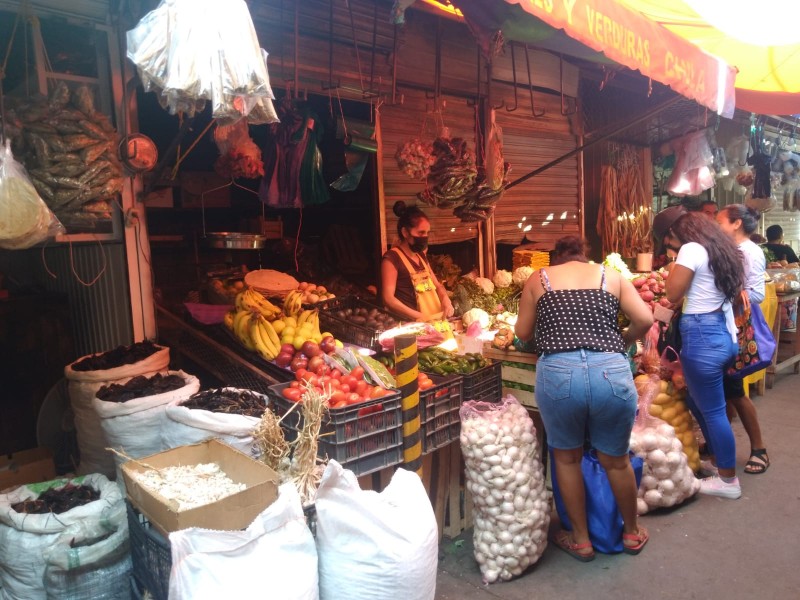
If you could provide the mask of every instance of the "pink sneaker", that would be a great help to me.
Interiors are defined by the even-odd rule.
[[[736,499],[740,498],[742,494],[740,484],[738,478],[735,478],[733,482],[729,483],[724,482],[719,476],[706,478],[701,480],[700,485],[699,493],[707,495],[716,496],[729,499]]]
[[[700,460],[700,467],[698,471],[701,477],[714,477],[718,476],[718,470],[717,466],[712,463],[710,459]]]

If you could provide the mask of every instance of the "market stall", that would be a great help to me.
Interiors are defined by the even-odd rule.
[[[545,552],[552,505],[546,436],[536,402],[536,353],[514,335],[521,289],[538,268],[549,266],[552,244],[566,234],[590,236],[595,257],[628,278],[661,323],[629,357],[639,394],[639,416],[630,443],[639,465],[638,514],[681,504],[698,492],[699,446],[679,364],[656,344],[674,309],[664,297],[666,271],[653,264],[652,215],[661,207],[651,192],[653,157],[674,161],[665,183],[672,194],[701,194],[727,177],[745,190],[763,190],[764,179],[743,168],[727,176],[704,109],[659,85],[638,76],[612,91],[614,74],[570,57],[529,47],[525,36],[493,41],[475,24],[483,3],[461,2],[470,25],[426,11],[408,12],[406,30],[379,17],[379,2],[235,4],[235,10],[207,19],[218,6],[185,2],[163,3],[128,26],[126,67],[113,63],[113,105],[101,79],[59,77],[36,98],[14,97],[11,137],[43,206],[71,227],[97,222],[105,237],[60,257],[59,267],[98,266],[100,287],[77,277],[69,306],[97,332],[80,337],[87,355],[70,362],[65,370],[82,462],[56,480],[47,453],[24,457],[28,477],[0,495],[0,548],[30,547],[35,572],[18,581],[18,556],[0,560],[0,587],[26,600],[77,580],[97,597],[101,584],[159,598],[248,593],[267,579],[281,598],[398,597],[431,600],[435,591],[438,540],[473,529],[476,567],[487,584],[523,575]],[[537,18],[723,115],[732,114],[733,69],[615,5],[608,22],[636,33],[660,52],[651,66],[638,51],[598,42],[584,17],[605,8],[588,1],[580,20],[528,6]],[[430,215],[430,262],[455,309],[454,318],[416,321],[388,311],[377,288],[381,256],[395,241],[395,200],[415,202]],[[773,329],[778,346],[765,382],[787,367],[800,368],[800,343],[788,324],[799,294],[787,283],[778,297],[779,314]],[[109,336],[104,306],[125,312],[124,339]],[[96,553],[76,567],[65,558],[69,538]],[[521,238],[530,243],[499,266],[497,243],[516,246]],[[703,71],[688,79],[663,66],[671,58]],[[797,171],[792,154],[776,163],[789,181]],[[116,306],[128,262],[124,309]],[[220,54],[208,40],[226,39]],[[57,527],[40,514],[59,514]],[[770,193],[747,198],[771,203]]]

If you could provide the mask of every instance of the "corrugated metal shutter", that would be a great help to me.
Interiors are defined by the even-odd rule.
[[[465,224],[452,214],[452,209],[435,209],[417,200],[416,194],[424,189],[425,181],[416,181],[400,171],[395,158],[398,146],[413,138],[418,138],[431,141],[436,137],[440,123],[449,128],[451,137],[461,137],[466,139],[471,149],[475,150],[475,108],[468,105],[464,99],[444,96],[440,102],[444,102],[440,117],[432,111],[433,101],[426,99],[422,91],[403,89],[404,103],[381,108],[381,126],[383,142],[384,190],[387,240],[390,246],[396,239],[397,218],[391,210],[395,202],[401,199],[409,205],[418,204],[431,219],[430,244],[441,244],[469,240],[477,237],[477,226],[473,223]]]
[[[567,234],[579,235],[581,230],[579,156],[575,155],[556,166],[508,190],[498,204],[494,216],[496,240],[500,243],[520,243],[526,225],[532,226],[527,238],[551,247],[558,238]],[[520,88],[517,97],[517,110],[510,112],[503,107],[496,111],[496,123],[503,129],[504,159],[511,164],[510,181],[520,177],[576,148],[577,139],[573,132],[569,116],[562,116],[560,96],[537,91],[533,97],[537,110],[544,109],[545,115],[533,119],[528,91]],[[513,87],[496,84],[492,94],[498,100],[503,97],[507,106],[514,106]]]
[[[68,298],[75,350],[78,356],[108,350],[117,346],[133,342],[129,287],[124,245],[118,243],[77,244],[49,246],[42,250],[36,249],[27,251],[23,254],[28,262],[29,271],[26,275],[49,290],[66,294]],[[55,279],[49,275],[47,270],[59,274]],[[86,285],[102,272],[93,285]]]

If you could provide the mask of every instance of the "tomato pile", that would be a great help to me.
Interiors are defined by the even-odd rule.
[[[343,374],[339,371],[324,364],[317,366],[316,370],[298,369],[295,373],[295,380],[282,390],[283,397],[293,402],[300,402],[305,389],[301,382],[305,382],[313,387],[320,393],[331,391],[330,398],[328,405],[330,409],[342,408],[357,404],[388,395],[390,391],[380,386],[373,386],[364,379],[364,369],[360,366],[355,368],[348,374]]]

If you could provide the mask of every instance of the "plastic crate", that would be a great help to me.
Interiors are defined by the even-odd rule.
[[[420,392],[420,412],[422,447],[423,454],[427,454],[452,442],[459,439],[460,429],[460,419],[459,412],[462,400],[463,378],[455,375],[443,377],[434,375],[430,377],[435,384],[430,388]]]
[[[365,475],[402,462],[403,454],[402,423],[402,409],[399,391],[388,395],[343,408],[330,410],[323,421],[320,431],[318,456],[334,459],[357,476]],[[295,403],[282,396],[281,391],[291,383],[277,384],[269,388],[270,407],[279,417],[283,417]],[[302,414],[299,406],[282,420],[281,424],[287,441],[295,440],[302,425]]]
[[[493,362],[484,367],[463,375],[463,401],[478,400],[489,402],[499,402],[502,398],[502,364],[499,362]]]
[[[370,349],[379,348],[378,338],[385,329],[379,328],[374,328],[348,321],[334,315],[334,311],[351,308],[358,308],[377,309],[382,312],[389,314],[399,323],[401,319],[395,315],[376,305],[351,296],[335,298],[317,306],[319,308],[320,330],[333,334],[335,338],[343,342]]]
[[[133,507],[130,502],[126,501],[130,538],[134,582],[139,589],[142,597],[148,592],[156,600],[168,600],[169,592],[169,580],[171,568],[171,547],[169,541],[153,528],[147,518]]]

